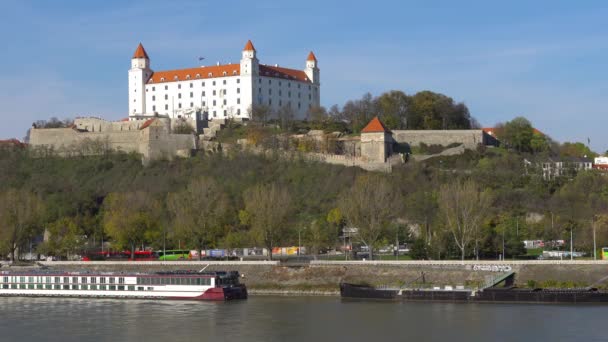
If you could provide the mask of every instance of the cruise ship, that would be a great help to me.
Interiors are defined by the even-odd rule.
[[[0,276],[0,296],[42,296],[65,297],[120,298],[157,299],[192,300],[208,300],[221,301],[247,298],[247,291],[245,286],[239,283],[239,273],[235,271],[225,272],[207,272],[181,271],[150,273],[120,273],[39,271],[23,272],[1,271]]]

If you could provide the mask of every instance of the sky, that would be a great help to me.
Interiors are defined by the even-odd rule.
[[[206,64],[239,62],[242,49],[249,38],[254,43],[261,63],[303,69],[308,52],[315,51],[321,71],[321,103],[326,107],[359,98],[367,92],[377,95],[390,90],[401,90],[408,94],[429,90],[445,94],[468,106],[472,115],[485,127],[520,116],[528,118],[535,127],[558,141],[590,141],[592,149],[603,154],[608,149],[608,105],[608,24],[608,1],[518,1],[436,1],[432,0],[372,1],[229,1],[158,1],[154,0],[54,1],[0,0],[0,41],[3,47],[0,51],[0,138],[22,138],[33,121],[54,117],[99,116],[112,121],[127,117],[127,75],[132,54],[140,41],[150,55],[152,70],[180,69],[200,65],[198,57],[205,57]]]

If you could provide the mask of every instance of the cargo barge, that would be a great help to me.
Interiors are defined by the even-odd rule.
[[[532,289],[512,287],[495,287],[478,290],[459,288],[455,289],[450,287],[442,289],[402,289],[379,287],[346,283],[340,283],[341,298],[347,298],[368,299],[398,301],[445,302],[478,303],[547,303],[566,304],[589,303],[608,303],[608,292],[599,290],[595,288],[565,289],[548,289],[538,288]]]
[[[225,272],[208,272],[182,271],[147,273],[69,272],[48,271],[14,272],[2,271],[0,275],[0,296],[77,297],[106,298],[163,299],[196,300],[203,300],[222,301],[247,298],[247,290],[245,286],[239,283],[239,273],[235,271]]]

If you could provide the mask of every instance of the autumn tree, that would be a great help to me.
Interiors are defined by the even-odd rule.
[[[222,227],[226,221],[227,215],[230,211],[230,204],[227,196],[213,180],[208,178],[201,178],[191,182],[186,188],[178,192],[169,194],[167,198],[167,206],[168,210],[171,215],[172,226],[177,236],[184,238],[185,240],[199,251],[203,250],[206,244],[213,242],[222,234]],[[199,252],[199,261],[201,256]]]
[[[485,191],[480,191],[477,186],[473,181],[468,181],[462,182],[456,181],[451,183],[445,184],[440,187],[438,197],[439,208],[444,220],[446,228],[450,231],[455,243],[460,250],[461,254],[461,259],[464,260],[467,248],[472,241],[477,242],[480,225],[488,213],[487,211],[491,204],[491,198],[489,192]]]
[[[134,258],[135,247],[140,243],[148,242],[158,230],[160,226],[159,219],[161,207],[159,203],[149,193],[141,191],[134,191],[136,192],[111,193],[106,197],[103,203],[103,226],[106,233],[113,239],[115,244],[121,246],[129,246],[131,253],[131,258]]]
[[[48,240],[43,243],[38,249],[38,251],[46,255],[52,255],[56,256],[63,255],[69,260],[83,244],[83,232],[72,217],[63,217],[47,226],[48,236]]]
[[[34,235],[36,225],[39,221],[44,211],[44,206],[42,202],[36,194],[24,190],[10,189],[0,194],[0,248],[3,252],[10,254],[13,261],[16,261],[16,253],[17,249],[25,245],[28,239]]]
[[[274,183],[269,185],[264,185],[260,184],[246,190],[244,194],[245,211],[239,213],[241,221],[251,227],[251,231],[258,241],[262,242],[267,249],[272,260],[272,248],[279,242],[287,228],[288,217],[291,212],[291,197],[286,188],[278,184]]]
[[[371,175],[365,175],[357,178],[353,186],[343,192],[339,198],[339,207],[349,225],[358,229],[358,238],[365,245],[369,247],[370,255],[370,259],[373,259],[373,249],[395,216],[395,195],[388,181],[381,176]]]

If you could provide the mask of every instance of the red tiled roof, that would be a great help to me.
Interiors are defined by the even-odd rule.
[[[140,42],[132,58],[144,58],[149,59],[149,58],[142,44]]]
[[[308,56],[307,59],[307,61],[313,61],[317,62],[317,61],[316,57],[312,51],[311,51]]]
[[[274,66],[264,65],[259,65],[260,76],[264,76],[282,78],[304,82],[310,83],[311,82],[305,72],[301,70],[292,69]]]
[[[251,41],[252,40],[248,40],[243,50],[244,51],[256,51]]]
[[[210,78],[234,76],[240,75],[240,64],[224,64],[226,65],[198,67],[178,70],[159,71],[153,72],[147,82],[147,84],[180,81],[202,79]]]
[[[144,123],[139,129],[142,130],[146,128],[152,124],[156,119],[157,118],[151,118],[153,119],[149,119],[145,122]]]
[[[23,147],[27,145],[24,143],[23,143],[17,139],[13,138],[14,139],[0,140],[0,147],[10,146],[11,147]]]
[[[390,131],[386,128],[386,127],[380,120],[376,115],[365,127],[365,128],[360,132],[365,133],[388,132]]]

